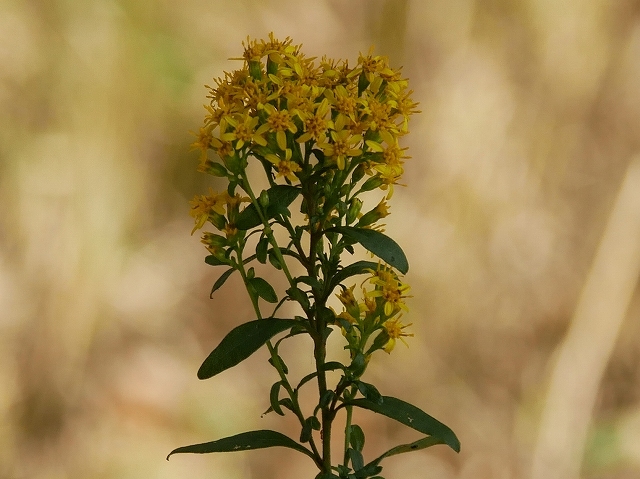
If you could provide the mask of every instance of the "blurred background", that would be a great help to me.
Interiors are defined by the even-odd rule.
[[[202,382],[195,375],[202,360],[232,326],[254,318],[239,283],[231,281],[210,301],[208,292],[220,271],[203,263],[206,252],[192,231],[187,200],[215,183],[195,171],[198,153],[188,149],[204,117],[205,83],[240,64],[227,59],[240,56],[245,37],[290,36],[310,55],[350,59],[352,66],[372,44],[409,78],[423,114],[413,116],[404,188],[396,188],[386,229],[403,247],[410,261],[412,339],[373,361],[367,376],[382,392],[413,402],[454,429],[463,444],[459,456],[444,446],[388,459],[383,474],[388,478],[489,479],[571,477],[628,479],[640,477],[640,241],[638,152],[640,148],[640,3],[636,0],[351,0],[123,1],[3,0],[0,6],[0,479],[133,478],[309,478],[315,475],[312,463],[291,450],[164,458],[176,446],[207,441],[254,428],[272,428],[298,435],[290,419],[260,415],[268,406],[268,389],[276,379],[263,351],[220,377]],[[369,432],[365,453],[369,457],[417,436],[383,418],[362,412],[355,419]],[[282,354],[296,375],[312,368],[307,344],[294,342]]]

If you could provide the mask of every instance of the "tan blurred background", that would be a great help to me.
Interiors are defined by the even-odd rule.
[[[309,460],[287,449],[163,459],[172,448],[257,428],[291,429],[292,422],[260,414],[268,407],[268,390],[275,377],[263,353],[210,381],[197,381],[196,368],[224,333],[253,317],[238,283],[230,281],[212,301],[207,293],[220,271],[203,264],[205,251],[191,232],[187,200],[213,183],[195,172],[197,153],[187,151],[204,114],[205,83],[238,65],[226,59],[239,56],[244,37],[291,36],[307,53],[355,60],[373,44],[409,77],[423,113],[413,118],[405,188],[396,189],[387,229],[408,253],[414,339],[374,361],[368,375],[382,392],[412,401],[453,428],[463,443],[459,456],[443,446],[387,460],[384,477],[454,479],[640,478],[640,216],[640,131],[640,2],[632,0],[540,0],[180,1],[1,1],[0,6],[0,430],[0,479],[133,478],[310,478],[315,474]],[[416,436],[386,420],[362,413],[355,419],[369,430],[367,457]],[[305,344],[292,343],[284,357],[295,371],[308,371],[311,364]]]

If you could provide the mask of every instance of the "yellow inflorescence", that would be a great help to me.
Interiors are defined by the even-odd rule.
[[[306,167],[325,172],[353,172],[357,165],[359,177],[369,176],[367,190],[378,188],[387,192],[386,199],[390,198],[404,171],[405,149],[399,145],[399,139],[408,132],[408,118],[418,110],[400,70],[391,68],[386,57],[373,55],[372,51],[360,55],[354,69],[346,61],[308,58],[301,52],[301,45],[294,45],[289,37],[281,42],[271,34],[267,40],[246,40],[241,67],[214,80],[214,86],[210,86],[204,124],[192,146],[201,152],[199,170],[217,176],[237,175],[250,156],[259,159],[275,180],[285,181],[292,185],[299,184]],[[363,302],[356,301],[352,287],[338,295],[345,309],[338,316],[354,324],[362,323],[363,328],[373,327],[386,332],[388,340],[383,349],[390,352],[398,338],[408,336],[399,320],[399,313],[407,309],[404,301],[409,286],[401,282],[391,268],[381,266],[371,272],[368,288],[363,288]],[[209,195],[197,196],[191,203],[196,231],[210,221],[224,236],[206,233],[202,240],[212,254],[221,254],[221,244],[238,233],[233,217],[237,215],[241,198],[211,191]],[[350,204],[350,223],[357,220],[356,227],[380,229],[376,222],[389,214],[389,207],[384,199],[372,210],[364,214],[360,213],[361,201],[354,198]],[[218,159],[209,159],[209,151],[216,152]]]
[[[355,285],[342,291],[337,296],[345,309],[336,317],[344,319],[358,327],[348,332],[343,329],[343,333],[349,341],[359,341],[363,336],[363,332],[371,330],[383,329],[386,334],[386,342],[380,345],[380,348],[389,353],[394,347],[398,338],[406,344],[403,338],[414,335],[403,331],[412,324],[404,325],[400,320],[403,311],[409,311],[404,300],[409,297],[406,293],[410,288],[408,284],[402,282],[392,269],[380,264],[376,270],[369,270],[370,276],[363,284],[362,292],[363,300],[358,302],[354,294]],[[369,287],[364,286],[367,282]]]
[[[207,171],[208,150],[216,152],[222,160],[234,155],[245,157],[268,145],[271,154],[284,158],[291,142],[304,143],[309,148],[317,148],[323,152],[325,162],[340,169],[348,168],[351,158],[371,152],[383,152],[382,158],[371,160],[367,172],[382,178],[381,189],[396,184],[403,172],[402,159],[406,158],[398,144],[398,138],[408,133],[407,124],[409,116],[416,112],[417,103],[412,101],[407,81],[401,77],[400,70],[390,68],[386,56],[360,55],[356,68],[350,68],[347,62],[324,58],[318,63],[301,52],[301,45],[293,45],[290,38],[280,41],[271,34],[268,40],[249,40],[244,44],[243,67],[215,80],[215,86],[209,87],[210,104],[205,105],[208,114],[193,146],[202,151],[200,171]],[[277,172],[291,182],[295,182],[297,168],[273,162]]]

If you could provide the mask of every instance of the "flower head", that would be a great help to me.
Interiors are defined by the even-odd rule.
[[[401,78],[400,70],[391,68],[386,57],[372,54],[361,54],[355,67],[349,67],[347,62],[323,57],[318,63],[302,54],[301,45],[295,45],[289,37],[281,41],[272,34],[265,40],[248,39],[243,43],[242,66],[217,78],[209,89],[207,112],[204,125],[192,147],[200,151],[200,170],[215,175],[221,175],[221,169],[208,167],[207,150],[214,149],[232,173],[238,173],[248,164],[246,158],[259,150],[261,159],[270,154],[280,158],[276,164],[276,174],[293,182],[299,166],[286,157],[286,150],[298,143],[303,151],[295,156],[300,162],[300,156],[305,154],[310,164],[330,175],[332,170],[350,171],[353,164],[364,164],[368,175],[378,175],[381,180],[377,187],[388,191],[389,198],[403,173],[402,160],[404,150],[398,146],[398,139],[407,132],[408,119],[416,110],[417,103],[412,100],[407,80]]]
[[[396,317],[398,318],[393,318],[386,321],[383,326],[389,339],[383,348],[385,352],[390,353],[394,349],[397,339],[400,339],[408,348],[408,345],[402,337],[412,337],[415,335],[412,333],[407,333],[403,330],[412,325],[412,322],[404,326],[400,321],[400,316]]]
[[[401,282],[395,272],[390,268],[379,265],[376,271],[370,269],[371,275],[369,282],[375,286],[374,290],[366,292],[367,296],[374,298],[379,298],[383,305],[383,309],[385,316],[389,318],[402,309],[402,310],[409,311],[404,301],[408,297],[405,293],[410,289],[410,286]]]

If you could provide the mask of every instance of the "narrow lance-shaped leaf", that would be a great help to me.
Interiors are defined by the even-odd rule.
[[[350,444],[352,448],[361,452],[363,449],[365,442],[365,436],[363,431],[360,426],[354,424],[350,425]]]
[[[331,361],[324,364],[323,371],[330,371],[338,369],[342,369],[343,370],[347,368],[341,363],[335,361]],[[311,373],[302,378],[296,388],[298,390],[306,383],[318,375],[318,371]]]
[[[275,335],[292,327],[297,324],[297,320],[289,319],[268,318],[248,322],[234,328],[207,357],[199,369],[198,374],[198,379],[207,379],[238,364],[256,351]]]
[[[286,208],[293,202],[300,192],[300,189],[289,185],[277,185],[267,190],[269,200],[269,204],[266,215],[268,220],[276,215],[285,213]],[[260,225],[262,222],[255,207],[252,203],[244,209],[239,215],[236,221],[236,228],[243,230],[248,230]]]
[[[415,406],[399,399],[388,396],[382,396],[382,403],[377,403],[365,398],[361,398],[347,401],[344,404],[360,407],[386,416],[427,435],[431,436],[452,448],[456,452],[460,452],[460,443],[454,432],[448,427],[423,411]]]
[[[167,461],[172,454],[185,453],[194,453],[199,454],[219,452],[232,452],[273,447],[286,447],[300,452],[315,460],[312,452],[303,446],[287,436],[276,431],[270,430],[257,430],[243,433],[209,442],[180,447],[175,449],[167,456]]]
[[[367,466],[374,465],[378,465],[384,458],[404,453],[416,451],[440,444],[445,444],[443,440],[434,436],[429,436],[413,442],[409,444],[405,444],[397,446],[389,450],[377,458],[370,462]]]
[[[230,276],[237,269],[231,268],[230,268],[218,278],[214,284],[210,293],[210,298],[212,297],[214,292],[218,290],[227,280]]]
[[[249,280],[249,284],[253,287],[259,296],[268,302],[273,303],[278,303],[278,298],[273,287],[265,280],[259,277],[255,277]]]
[[[284,416],[284,413],[281,408],[279,402],[279,393],[282,382],[280,381],[273,384],[270,391],[270,402],[272,410],[281,416]]]
[[[222,261],[215,256],[213,255],[209,255],[205,257],[205,263],[214,266],[224,265],[228,265],[230,263]]]
[[[331,292],[339,284],[346,279],[353,276],[366,273],[370,269],[376,271],[378,264],[373,262],[364,260],[362,261],[358,261],[338,271],[331,279]]]
[[[352,240],[359,243],[369,251],[404,274],[408,272],[409,267],[407,259],[402,249],[394,240],[380,232],[372,229],[342,226],[332,228],[327,231],[335,231],[342,234]]]

